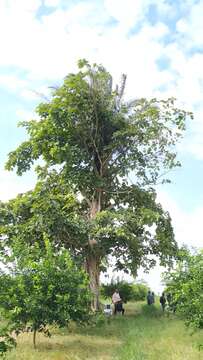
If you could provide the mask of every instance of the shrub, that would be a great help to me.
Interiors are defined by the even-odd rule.
[[[133,295],[132,300],[137,301],[141,301],[145,300],[147,295],[148,289],[146,285],[144,284],[139,283],[135,284],[132,284],[133,291]]]
[[[194,255],[188,255],[177,264],[177,268],[172,272],[166,276],[167,291],[171,293],[172,299],[172,305],[175,306],[176,312],[182,316],[185,320],[187,324],[196,328],[203,328],[203,251],[198,254]]]
[[[7,352],[16,346],[16,342],[14,338],[10,335],[10,330],[12,330],[7,327],[9,326],[4,326],[0,328],[0,357],[6,358],[5,357]]]
[[[46,241],[46,254],[38,260],[32,260],[30,256],[24,260],[23,267],[16,266],[12,274],[1,273],[0,278],[0,302],[5,314],[13,328],[17,333],[28,330],[33,331],[33,340],[34,348],[36,345],[36,334],[38,330],[46,335],[50,335],[48,325],[55,324],[59,326],[67,326],[70,320],[78,322],[86,321],[89,315],[90,303],[90,298],[88,288],[88,281],[84,271],[77,268],[66,250],[61,250],[55,253],[49,243]]]
[[[124,303],[128,302],[129,301],[141,301],[145,299],[147,294],[147,286],[144,284],[138,284],[129,283],[125,281],[121,281],[113,282],[113,281],[109,284],[103,284],[101,288],[101,295],[105,298],[111,298],[113,293],[115,289],[118,289],[120,295]]]

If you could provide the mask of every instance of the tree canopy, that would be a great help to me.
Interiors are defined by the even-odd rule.
[[[37,242],[43,251],[44,246],[43,233],[47,233],[56,249],[61,246],[67,248],[78,263],[82,264],[89,251],[88,241],[89,237],[94,238],[97,244],[95,251],[102,257],[109,255],[114,255],[116,259],[115,266],[116,270],[129,269],[135,274],[141,264],[148,269],[155,260],[148,258],[148,255],[158,255],[163,264],[167,263],[175,255],[177,247],[174,238],[169,214],[162,209],[160,205],[155,202],[155,192],[141,190],[135,186],[123,187],[124,191],[117,199],[117,194],[113,195],[114,203],[110,209],[101,211],[89,222],[85,201],[80,202],[72,191],[64,187],[64,183],[60,184],[58,175],[52,173],[46,180],[38,181],[35,189],[24,194],[20,194],[17,198],[1,204],[0,208],[1,222],[1,250],[6,260],[7,249],[9,248],[8,261],[16,258],[26,244],[33,248]],[[150,231],[150,227],[156,223],[156,236]],[[127,190],[132,190],[130,197]]]
[[[50,101],[39,105],[36,110],[40,120],[33,120],[20,123],[26,128],[30,138],[21,144],[18,149],[10,153],[6,168],[12,170],[15,166],[19,175],[28,170],[35,160],[42,156],[48,167],[61,164],[61,170],[69,179],[84,195],[87,201],[91,199],[93,189],[97,191],[113,191],[120,186],[119,178],[125,178],[131,170],[135,173],[136,184],[143,185],[155,184],[160,173],[164,169],[169,169],[180,164],[176,160],[176,155],[173,148],[185,127],[186,112],[175,107],[173,98],[159,101],[155,99],[150,100],[140,99],[129,102],[122,101],[124,85],[123,82],[120,91],[112,90],[112,76],[101,66],[93,65],[92,67],[85,61],[79,61],[80,71],[76,74],[70,74],[66,77],[62,86],[55,90]]]

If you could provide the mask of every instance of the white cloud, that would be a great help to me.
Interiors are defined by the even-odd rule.
[[[95,47],[97,36],[97,28],[92,28],[89,24],[89,17],[94,9],[93,5],[86,3],[81,3],[68,10],[57,10],[46,16],[43,16],[40,22],[35,16],[35,11],[29,13],[22,5],[16,14],[15,10],[15,6],[3,7],[0,16],[0,32],[1,52],[0,65],[13,65],[28,71],[32,80],[37,78],[44,79],[54,79],[63,77],[68,71],[72,70],[76,60],[82,56],[87,56],[91,51],[92,47]]]
[[[203,54],[198,52],[203,45],[203,25],[202,21],[203,3],[202,1],[196,2],[189,0],[187,11],[190,7],[190,10],[185,18],[182,18],[177,22],[176,27],[177,31],[176,42],[168,46],[166,50],[171,62],[171,70],[174,71],[174,78],[175,80],[170,90],[178,99],[182,100],[186,108],[194,112],[194,120],[189,125],[189,134],[183,142],[180,149],[186,154],[190,153],[198,159],[203,159],[203,88]],[[189,49],[193,49],[193,52],[190,53]]]
[[[13,92],[17,92],[18,91],[26,86],[27,86],[27,81],[21,79],[16,76],[12,75],[0,75],[0,86],[2,86],[7,89]]]
[[[156,5],[157,9],[159,12],[160,16],[167,16],[167,18],[171,20],[176,15],[177,11],[176,6],[175,7],[173,3],[170,3],[166,0],[155,0],[149,3],[154,3]]]
[[[104,0],[104,6],[108,14],[119,22],[119,25],[122,29],[122,31],[128,31],[136,25],[139,21],[145,22],[145,17],[149,9],[149,5],[155,5],[158,11],[162,16],[166,14],[169,18],[174,16],[175,10],[173,6],[169,4],[167,0],[125,0],[127,1],[119,0]]]
[[[151,26],[147,21],[145,16],[150,4],[156,4],[159,11],[169,11],[170,4],[164,0],[151,2],[147,0],[141,1],[128,0],[124,2],[120,0],[104,0],[105,11],[100,11],[98,17],[98,5],[88,2],[81,2],[65,10],[59,7],[49,15],[43,16],[40,21],[36,17],[36,13],[42,3],[40,0],[23,0],[19,2],[2,0],[0,4],[0,36],[1,50],[0,65],[14,66],[28,71],[27,80],[8,74],[0,76],[0,85],[17,92],[28,101],[37,100],[38,95],[31,88],[36,89],[40,93],[37,83],[39,79],[44,83],[61,79],[69,72],[76,70],[76,60],[85,57],[91,61],[102,62],[114,76],[117,82],[120,78],[120,74],[124,72],[128,74],[126,93],[127,97],[154,96],[164,97],[169,96],[176,96],[186,109],[195,111],[195,119],[190,127],[193,146],[185,142],[185,150],[190,151],[199,158],[203,157],[201,148],[203,133],[203,97],[202,93],[203,81],[203,55],[198,53],[188,54],[183,45],[183,37],[192,44],[199,44],[202,37],[202,23],[200,18],[203,2],[195,3],[191,0],[187,0],[187,7],[191,6],[191,10],[187,17],[177,22],[177,34],[173,43],[166,45],[163,40],[170,32],[167,26],[161,22]],[[165,55],[170,59],[170,66],[161,72],[158,67],[156,61]],[[129,30],[142,18],[142,26],[139,32],[130,35]],[[105,22],[114,17],[119,23],[113,26],[104,26]],[[45,0],[44,5],[59,5],[59,0]]]
[[[60,0],[44,0],[44,5],[48,7],[56,7],[60,4]]]
[[[170,61],[170,69],[167,71],[170,71],[173,78],[173,82],[171,84],[171,92],[179,99],[183,101],[190,107],[194,108],[196,104],[201,103],[203,98],[202,91],[203,71],[202,63],[203,61],[203,54],[196,53],[192,55],[187,56],[181,48],[176,42],[165,47],[164,52]]]
[[[98,40],[95,54],[90,55],[96,62],[102,62],[113,75],[117,82],[120,78],[121,72],[126,73],[128,76],[127,80],[126,95],[130,97],[149,96],[153,96],[153,92],[156,87],[161,85],[166,81],[170,81],[170,74],[166,71],[160,73],[156,64],[156,60],[160,57],[164,49],[163,45],[159,41],[167,34],[168,30],[167,26],[159,22],[156,26],[145,25],[138,34],[134,34],[127,39],[118,26],[105,32]]]
[[[184,42],[184,47],[188,49],[189,48],[199,47],[203,45],[203,24],[202,20],[203,6],[203,2],[200,0],[199,2],[195,3],[193,2],[188,15],[186,18],[182,18],[177,22],[176,27],[179,36],[182,42]]]
[[[22,12],[24,13],[28,12],[36,12],[38,9],[42,4],[42,0],[22,0],[18,1],[14,0],[1,0],[0,5],[0,10],[4,12],[12,12],[17,14],[15,15],[17,15]]]
[[[75,70],[76,61],[84,56],[92,61],[104,62],[118,79],[118,74],[127,70],[129,74],[129,88],[137,84],[133,94],[139,95],[138,88],[142,97],[147,90],[147,95],[151,93],[154,87],[168,80],[170,75],[166,72],[159,74],[155,62],[162,52],[163,46],[159,41],[167,34],[168,29],[165,25],[160,23],[152,27],[143,22],[143,26],[140,33],[127,38],[122,24],[125,23],[126,32],[130,29],[132,23],[136,22],[138,13],[143,16],[147,8],[139,1],[135,5],[134,1],[129,1],[128,7],[124,6],[128,10],[123,12],[123,2],[119,2],[116,6],[112,7],[109,1],[106,1],[107,11],[100,14],[104,21],[115,15],[120,22],[115,27],[104,27],[101,23],[100,16],[98,19],[95,5],[91,3],[80,3],[67,10],[58,9],[50,14],[42,17],[41,22],[35,18],[35,11],[27,12],[24,2],[16,15],[14,11],[15,6],[10,3],[10,7],[3,8],[0,17],[0,30],[1,52],[0,65],[13,65],[28,71],[28,79],[32,82],[38,79],[60,79],[70,71]],[[129,16],[133,17],[129,23]]]
[[[147,6],[149,2],[148,0],[124,0],[126,1],[120,0],[104,0],[104,5],[109,15],[116,19],[120,24],[122,28],[122,30],[128,30],[135,25],[137,21],[143,18],[145,11],[147,11]]]
[[[169,196],[166,192],[162,191],[158,191],[158,200],[162,205],[165,210],[169,211],[170,215],[172,219],[172,223],[174,228],[176,239],[179,245],[185,244],[191,247],[202,248],[203,246],[202,224],[203,212],[203,205],[197,208],[191,212],[187,212],[182,209],[173,198]]]
[[[188,122],[187,132],[184,140],[178,148],[182,153],[189,154],[189,153],[199,159],[203,159],[203,149],[202,151],[203,139],[203,69],[202,65],[203,61],[203,54],[197,52],[193,54],[189,55],[184,50],[177,41],[176,43],[172,43],[166,46],[162,49],[162,53],[169,59],[170,64],[166,72],[168,78],[163,80],[163,85],[165,85],[165,89],[155,90],[155,96],[159,97],[168,97],[173,96],[177,98],[179,106],[188,111],[192,111],[194,114],[194,120]]]
[[[203,55],[196,53],[189,55],[185,51],[182,40],[182,36],[193,40],[192,35],[202,34],[200,19],[196,22],[200,12],[202,4],[195,4],[186,19],[181,19],[177,24],[178,33],[173,43],[165,46],[164,39],[170,32],[167,26],[161,22],[151,26],[147,21],[145,16],[151,3],[156,4],[159,11],[169,11],[170,4],[164,0],[151,2],[147,0],[141,1],[128,0],[124,2],[120,0],[104,0],[105,11],[101,10],[98,17],[98,3],[81,2],[65,10],[59,7],[49,15],[43,16],[40,21],[36,17],[36,13],[42,2],[37,0],[23,0],[17,5],[17,1],[1,1],[0,22],[0,34],[1,50],[0,65],[13,66],[26,70],[28,75],[26,81],[11,75],[0,75],[0,81],[1,85],[19,93],[25,99],[29,101],[38,99],[31,87],[38,90],[38,80],[50,83],[56,79],[62,79],[68,72],[75,71],[77,59],[85,57],[91,61],[103,63],[112,74],[118,83],[122,72],[128,74],[126,93],[127,97],[154,96],[164,97],[169,96],[176,96],[184,105],[187,109],[196,111],[196,106],[202,106],[203,66],[202,68]],[[197,121],[197,114],[193,123],[193,139],[197,140],[192,149],[192,153],[202,158],[201,143],[201,136],[203,136],[203,122]],[[161,72],[158,67],[156,61],[165,55],[170,59],[170,66]],[[141,19],[142,26],[139,32],[130,35],[129,30]],[[113,26],[104,26],[105,22],[114,17],[119,23]],[[46,0],[45,4],[59,5],[57,0]],[[197,23],[199,31],[194,31],[193,23]],[[187,151],[192,148],[185,143]]]

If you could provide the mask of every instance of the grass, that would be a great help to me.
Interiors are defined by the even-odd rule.
[[[203,332],[199,332],[191,336],[191,333],[184,326],[183,322],[170,315],[170,317],[161,313],[161,311],[155,308],[144,306],[141,314],[135,319],[134,317],[125,342],[116,359],[123,360],[170,360],[194,360],[203,359],[203,352],[199,351],[199,346],[203,341]]]
[[[200,331],[192,335],[185,327],[183,322],[172,316],[163,315],[159,309],[155,307],[150,307],[140,304],[127,304],[125,316],[112,317],[109,321],[101,322],[94,327],[78,328],[73,326],[69,329],[53,329],[53,335],[50,339],[45,337],[41,334],[37,335],[37,350],[32,349],[32,334],[24,334],[19,336],[17,349],[12,351],[8,354],[7,359],[12,360],[16,359],[21,360],[99,360],[199,360],[203,359],[203,350],[199,352],[199,345],[203,343],[203,332]]]

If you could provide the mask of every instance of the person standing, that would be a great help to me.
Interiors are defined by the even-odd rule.
[[[152,296],[151,291],[148,291],[147,298],[147,304],[150,305],[152,304]]]
[[[114,305],[114,314],[116,314],[117,310],[117,303],[118,305],[121,301],[121,299],[118,289],[115,289],[115,290],[112,296],[112,302]]]
[[[164,292],[163,292],[160,298],[160,302],[163,312],[165,311],[166,301],[165,295]]]
[[[172,298],[171,293],[167,293],[167,295],[166,296],[169,307],[171,306],[171,302]]]
[[[151,299],[153,305],[155,302],[155,296],[154,292],[152,292],[151,297],[152,301]]]

